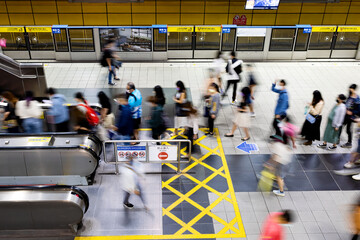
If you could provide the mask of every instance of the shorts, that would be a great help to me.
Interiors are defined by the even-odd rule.
[[[175,116],[174,122],[175,128],[178,128],[187,126],[187,117],[183,117]]]
[[[135,118],[137,119],[133,119],[133,129],[137,130],[138,129],[140,128],[141,120],[141,118]]]

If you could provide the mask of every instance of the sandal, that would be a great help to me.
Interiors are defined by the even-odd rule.
[[[227,137],[234,137],[234,134],[230,134],[228,133],[223,136]]]
[[[246,138],[241,138],[242,141],[246,141],[250,139],[250,137]]]

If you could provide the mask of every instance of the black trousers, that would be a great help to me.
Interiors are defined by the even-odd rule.
[[[351,143],[352,141],[352,124],[353,122],[351,118],[351,115],[345,115],[345,119],[344,120],[343,125],[340,129],[339,134],[339,140],[341,135],[342,129],[346,124],[346,132],[348,136],[348,143]]]
[[[61,123],[55,124],[55,128],[56,132],[69,132],[69,121],[66,121]]]
[[[235,85],[233,86],[232,101],[234,101],[236,100],[236,98],[237,84],[241,81],[239,80],[228,80],[227,83],[227,85],[224,93],[225,95],[230,87],[230,85]]]
[[[208,118],[208,122],[209,132],[212,133],[213,133],[214,125],[215,118],[214,120],[211,116],[211,114]]]
[[[141,186],[138,184],[137,183],[137,187],[139,191],[139,196],[145,206],[145,203],[146,205],[142,190]],[[128,204],[129,203],[129,199],[131,195],[130,193],[125,191],[124,201],[123,202],[124,204]]]
[[[352,238],[352,240],[358,240],[359,239],[359,235],[358,234],[354,234]]]
[[[276,118],[276,116],[273,121],[273,126],[275,130],[275,134],[279,136],[283,136],[281,135],[281,131],[278,125],[282,119],[283,119],[287,116],[285,115],[281,115],[280,118]]]

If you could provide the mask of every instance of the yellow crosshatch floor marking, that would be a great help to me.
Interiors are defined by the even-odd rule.
[[[246,237],[237,202],[227,163],[225,157],[218,129],[214,129],[217,142],[217,146],[213,149],[200,142],[207,138],[205,135],[194,141],[194,143],[209,152],[197,159],[192,155],[190,164],[182,170],[181,174],[175,175],[166,181],[162,183],[162,188],[170,191],[180,198],[166,208],[163,208],[162,216],[168,216],[182,227],[173,235],[137,235],[115,236],[81,236],[74,238],[77,240],[101,240],[140,239],[192,239],[215,238],[244,238]],[[219,223],[225,226],[218,233],[212,234],[202,234],[192,227],[195,224],[206,215],[207,215],[213,218],[214,223]],[[186,202],[200,210],[200,213],[187,223],[184,222],[173,214],[171,212],[175,207],[183,202]],[[201,188],[203,188],[217,195],[219,197],[207,207],[202,206],[191,199],[191,195]],[[226,201],[232,204],[234,209],[235,217],[229,222],[210,211],[223,201]],[[194,188],[184,194],[169,185],[181,176],[183,176],[197,184]],[[228,185],[228,189],[225,193],[221,193],[206,184],[217,176],[220,176],[226,179]],[[213,172],[207,178],[201,181],[192,176],[188,172],[198,164]],[[203,161],[213,154],[221,157],[222,165],[218,170],[203,162]],[[165,163],[166,166],[176,171],[177,169],[173,164]],[[186,138],[183,134],[183,130],[179,130],[179,136]],[[186,147],[181,149],[181,153],[185,154]],[[199,129],[203,132],[207,132],[207,129]],[[234,233],[229,234],[225,234],[230,230]],[[183,234],[188,231],[192,234]],[[141,129],[147,131],[150,129]],[[171,137],[173,140],[176,136]],[[174,129],[170,129],[169,130],[174,131]]]

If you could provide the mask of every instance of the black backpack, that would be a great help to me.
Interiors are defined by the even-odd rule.
[[[242,64],[239,64],[238,66],[234,68],[234,70],[239,76],[242,72]],[[229,62],[226,67],[226,72],[229,73],[230,73],[230,71],[229,66],[230,68]],[[239,60],[235,58],[232,59],[232,64],[233,64],[237,61]]]

